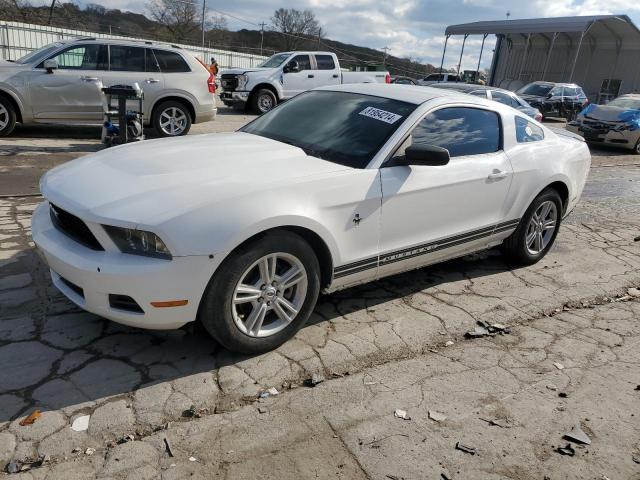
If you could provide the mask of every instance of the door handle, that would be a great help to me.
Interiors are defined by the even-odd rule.
[[[491,180],[496,180],[505,178],[509,176],[509,172],[507,171],[501,171],[495,170],[490,174],[488,175],[488,179]]]
[[[314,78],[314,75],[313,74],[309,74],[308,77],[309,78]]]
[[[158,79],[153,78],[149,78],[144,81],[149,84],[155,83],[159,83],[161,81]]]
[[[339,78],[339,75],[337,74],[333,74],[333,78]]]
[[[98,81],[98,78],[96,77],[84,76],[80,76],[81,80],[87,82],[93,82]]]

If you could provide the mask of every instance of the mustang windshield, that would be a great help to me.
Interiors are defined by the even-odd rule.
[[[258,118],[244,127],[240,131],[265,137],[301,148],[309,155],[354,168],[365,168],[381,147],[415,109],[416,105],[392,99],[346,92],[322,91],[311,91],[300,95]]]
[[[265,68],[275,68],[280,66],[290,55],[290,53],[285,53],[281,54],[276,54],[272,56],[264,62],[257,67]]]

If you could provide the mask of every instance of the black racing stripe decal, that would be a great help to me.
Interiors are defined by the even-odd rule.
[[[376,257],[371,257],[371,258],[355,262],[337,267],[334,270],[336,273],[351,269],[357,267],[374,262],[372,263],[377,263],[378,259],[377,255]]]
[[[334,268],[334,278],[339,278],[361,272],[378,266],[382,266],[420,256],[437,251],[453,247],[516,228],[521,219],[515,219],[510,221],[501,223],[496,225],[461,234],[420,245],[383,254],[378,257],[374,257],[338,267]]]

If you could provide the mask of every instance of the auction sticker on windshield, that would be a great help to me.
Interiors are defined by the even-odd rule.
[[[372,107],[368,107],[359,113],[359,114],[382,121],[391,125],[403,117],[402,116],[386,111]]]

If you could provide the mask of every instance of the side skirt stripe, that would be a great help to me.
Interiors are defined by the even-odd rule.
[[[390,264],[456,246],[507,231],[515,229],[520,222],[520,218],[496,225],[432,242],[384,254],[377,257],[373,257],[334,268],[334,278],[340,278],[381,266]]]

